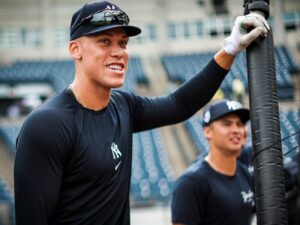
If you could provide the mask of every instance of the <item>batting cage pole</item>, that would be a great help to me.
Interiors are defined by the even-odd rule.
[[[274,48],[272,29],[266,38],[259,38],[250,45],[246,51],[249,88],[250,109],[251,121],[251,128],[253,151],[254,181],[255,185],[257,225],[287,225],[287,213],[285,195],[285,181],[283,169],[283,161],[281,145],[281,139],[279,117],[279,112],[277,92],[275,63]],[[254,12],[264,16],[267,20],[269,16],[269,0],[244,0],[245,15]]]

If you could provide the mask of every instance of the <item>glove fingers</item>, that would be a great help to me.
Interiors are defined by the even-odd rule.
[[[263,31],[264,30],[260,27],[258,27],[252,30],[248,33],[243,36],[241,42],[241,46],[243,46],[245,48],[252,42],[260,36],[264,34]]]
[[[255,13],[251,13],[251,15],[252,15],[259,21],[260,21],[267,30],[270,30],[270,28],[266,20],[263,16],[260,15]]]
[[[264,34],[267,34],[270,28],[268,24],[265,19],[261,16],[259,15],[255,15],[251,14],[248,16],[246,16],[243,22],[243,26],[247,28],[252,27],[256,27],[254,28],[261,27],[262,29]]]

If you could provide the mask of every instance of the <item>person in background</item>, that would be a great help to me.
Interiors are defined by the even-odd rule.
[[[119,6],[107,1],[100,1],[84,5],[73,14],[70,29],[69,52],[75,63],[75,78],[68,88],[49,99],[32,112],[25,121],[17,138],[14,172],[16,224],[45,225],[49,224],[130,225],[130,209],[129,198],[132,156],[132,137],[134,133],[180,122],[189,118],[210,101],[228,72],[237,54],[248,46],[252,41],[261,36],[265,38],[269,29],[267,22],[262,16],[252,13],[246,16],[237,17],[230,36],[226,40],[223,46],[204,68],[199,68],[199,73],[176,90],[168,95],[157,97],[144,97],[116,89],[124,84],[129,59],[128,44],[130,37],[140,34],[141,29],[129,24],[129,17]],[[248,32],[249,27],[254,28]]]
[[[249,119],[249,110],[245,108],[238,102],[226,99],[217,101],[208,106],[203,115],[203,126],[204,134],[208,141],[209,145],[209,153],[204,159],[197,163],[198,166],[187,170],[176,182],[173,193],[171,206],[172,218],[172,224],[178,225],[250,225],[254,212],[254,194],[252,180],[250,175],[246,168],[237,159],[241,152],[245,138],[245,124]]]

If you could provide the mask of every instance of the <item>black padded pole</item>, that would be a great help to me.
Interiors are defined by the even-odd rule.
[[[253,151],[254,178],[255,186],[257,225],[287,225],[287,214],[285,196],[285,184],[283,168],[283,160],[282,153],[278,103],[275,66],[273,35],[271,30],[266,38],[259,38],[250,45],[246,50],[250,103],[251,127]],[[251,11],[258,13],[268,18],[269,14],[269,1],[251,1],[246,4],[245,15]]]

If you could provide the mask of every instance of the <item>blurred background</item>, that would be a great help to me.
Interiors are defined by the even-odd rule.
[[[69,29],[72,14],[86,2],[82,0],[0,0],[0,225],[14,225],[13,167],[15,152],[15,141],[19,130],[28,113],[49,97],[61,91],[70,84],[74,76],[74,65],[68,53]],[[148,96],[164,95],[172,91],[203,68],[220,48],[223,41],[230,33],[235,17],[243,14],[243,1],[230,0],[114,0],[130,17],[130,23],[142,28],[142,35],[130,39],[129,48],[131,56],[125,85],[121,89]],[[200,122],[201,111],[186,122],[145,132],[134,134],[132,175],[131,182],[131,217],[132,225],[151,224],[162,225],[171,224],[170,211],[170,202],[174,182],[192,162],[207,151],[207,143],[202,133]],[[282,145],[284,165],[295,162],[299,153],[300,99],[300,0],[271,0],[270,5],[271,15],[268,21],[273,30],[275,47],[277,89],[279,102]],[[214,99],[229,98],[239,100],[249,107],[247,72],[245,52],[241,52]]]

